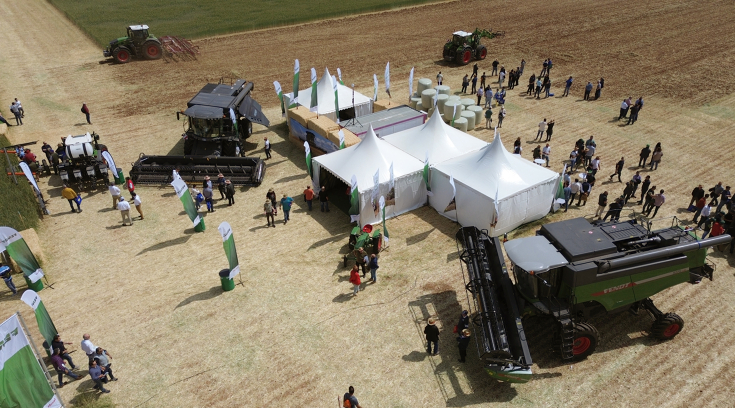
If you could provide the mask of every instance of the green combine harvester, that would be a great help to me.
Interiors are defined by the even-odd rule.
[[[532,379],[532,362],[521,317],[528,315],[546,315],[554,318],[556,327],[554,347],[563,360],[574,361],[583,360],[594,352],[600,341],[599,332],[587,321],[591,316],[601,313],[612,314],[625,311],[637,312],[644,308],[654,319],[649,334],[660,340],[672,340],[682,329],[685,321],[674,313],[664,313],[655,306],[651,297],[667,288],[686,282],[696,283],[705,277],[712,280],[714,268],[705,262],[708,247],[731,242],[729,234],[703,240],[678,226],[651,231],[634,221],[591,224],[583,217],[544,225],[535,236],[507,241],[503,245],[511,264],[515,284],[510,278],[501,247],[501,241],[474,227],[461,227],[456,236],[467,291],[473,300],[471,306],[478,350],[487,372],[500,381],[523,383]]]
[[[130,61],[133,56],[150,60],[160,59],[163,55],[161,43],[157,38],[149,33],[149,27],[146,25],[132,25],[127,28],[127,36],[118,38],[110,42],[108,48],[103,51],[103,56],[107,58],[112,57],[116,63],[126,63]]]
[[[461,65],[466,65],[470,63],[473,58],[480,60],[484,60],[487,55],[487,48],[479,42],[482,37],[490,39],[503,35],[505,32],[493,32],[486,30],[482,30],[476,29],[473,33],[462,31],[454,32],[452,38],[447,41],[443,49],[443,58],[448,62],[455,62]]]

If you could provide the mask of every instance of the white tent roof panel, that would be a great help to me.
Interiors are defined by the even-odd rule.
[[[331,75],[326,67],[322,77],[317,83],[318,114],[326,114],[335,112],[335,104],[334,93]],[[339,110],[345,110],[353,107],[352,96],[353,98],[353,89],[338,83],[338,88]],[[354,94],[354,102],[358,115],[372,112],[372,99],[355,91]],[[299,104],[308,108],[311,106],[311,87],[299,91],[298,98]],[[293,99],[293,92],[284,95],[289,104]],[[367,112],[363,109],[357,108],[366,105],[371,106]]]

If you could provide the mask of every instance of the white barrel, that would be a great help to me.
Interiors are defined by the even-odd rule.
[[[465,132],[468,130],[468,123],[466,118],[462,117],[458,119],[455,119],[454,123],[454,127],[461,130]]]
[[[445,104],[449,98],[449,96],[445,94],[439,94],[437,97],[437,106],[442,113],[443,113]]]
[[[422,102],[418,101],[420,102],[417,102],[415,109],[418,111],[423,111],[424,109],[422,103]]]
[[[411,97],[410,100],[410,104],[409,104],[411,108],[416,109],[417,103],[422,101],[420,97]]]
[[[426,89],[421,92],[421,101],[422,105],[426,108],[433,107],[433,99],[436,93],[437,92],[433,89]]]
[[[453,100],[460,101],[461,99],[461,97],[457,95],[450,95],[449,98],[449,100]]]
[[[467,129],[469,130],[473,130],[478,122],[476,120],[476,116],[474,112],[467,110],[466,110],[461,113],[461,117],[467,120]]]
[[[470,111],[475,113],[475,122],[476,126],[479,126],[482,122],[483,124],[484,111],[483,107],[475,105],[466,108],[467,111]]]
[[[440,94],[449,95],[450,93],[450,87],[445,85],[438,85],[436,88],[439,93]]]
[[[87,157],[92,157],[94,152],[94,148],[90,142],[86,142],[84,143],[77,143],[66,146],[67,157],[75,159]]]
[[[466,109],[467,107],[475,105],[475,99],[469,98],[464,98],[460,100],[463,106],[464,105]]]
[[[444,109],[444,117],[446,121],[451,121],[454,112],[454,118],[455,120],[461,117],[461,113],[464,109],[464,106],[458,101],[454,101],[448,100],[450,101],[445,102]],[[454,109],[456,106],[456,112]]]
[[[432,87],[432,83],[431,79],[425,78],[420,78],[418,81],[418,94],[421,95],[424,90],[433,88]]]

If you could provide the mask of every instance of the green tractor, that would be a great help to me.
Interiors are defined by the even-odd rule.
[[[491,39],[503,35],[503,32],[491,32],[487,30],[481,30],[477,29],[471,33],[463,31],[459,31],[455,32],[450,40],[444,45],[443,54],[444,61],[455,62],[461,65],[468,65],[473,58],[478,60],[482,60],[486,58],[487,54],[487,48],[479,42],[482,37]]]
[[[456,235],[467,290],[470,296],[479,354],[487,372],[494,378],[502,381],[522,383],[530,380],[532,361],[523,327],[522,317],[535,315],[548,316],[555,326],[554,348],[563,360],[574,361],[583,360],[593,353],[600,342],[600,335],[589,319],[596,314],[613,314],[626,311],[636,314],[643,309],[654,319],[649,334],[658,340],[671,340],[684,328],[684,320],[675,313],[664,313],[655,306],[651,297],[670,287],[686,282],[697,283],[704,277],[712,279],[714,268],[705,261],[708,247],[729,243],[732,237],[726,235],[700,240],[689,231],[676,225],[659,230],[651,231],[635,221],[590,224],[584,217],[543,225],[536,236],[516,239],[504,243],[505,252],[511,261],[512,281],[506,268],[500,240],[474,227],[463,227]]]
[[[128,63],[133,56],[150,60],[160,59],[163,55],[161,43],[157,38],[149,33],[147,25],[134,25],[127,27],[127,36],[118,38],[110,42],[109,47],[103,51],[103,55],[107,58],[112,57],[116,63]]]

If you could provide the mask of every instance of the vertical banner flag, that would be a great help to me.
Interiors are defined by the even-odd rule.
[[[344,83],[342,79],[342,75],[341,70],[338,66],[337,71],[339,82],[342,85],[344,85]]]
[[[491,222],[491,227],[495,228],[497,224],[499,219],[499,215],[498,200],[499,189],[496,188],[496,192],[494,202],[494,212],[495,212],[492,223]]]
[[[388,94],[389,98],[391,97],[390,92],[390,80],[389,61],[386,65],[384,77],[385,83],[386,93]]]
[[[389,168],[389,190],[387,196],[385,200],[385,205],[387,206],[391,205],[395,205],[395,185],[394,181],[393,162],[391,162],[391,164]]]
[[[305,152],[305,156],[307,168],[308,175],[313,178],[312,159],[312,154],[310,150],[310,146],[308,142],[306,140],[304,143]]]
[[[317,83],[317,74],[316,70],[312,66],[311,71],[311,94],[310,107],[310,111],[314,112],[318,112],[318,106]]]
[[[381,196],[379,201],[381,213],[382,213],[382,225],[383,231],[384,247],[387,247],[389,242],[389,234],[386,226],[385,215],[386,199],[382,196]]]
[[[27,179],[32,184],[36,191],[40,192],[40,190],[32,173],[27,163],[22,161],[19,164],[19,165]]]
[[[107,166],[114,179],[116,183],[120,183],[120,184],[124,182],[124,180],[120,179],[120,177],[117,171],[117,168],[115,163],[114,160],[109,152],[110,151],[103,151],[101,154],[107,163]]]
[[[433,107],[436,108],[438,103],[438,99],[439,91],[438,86],[435,90],[435,92],[433,98]]]
[[[273,83],[281,105],[282,117],[285,117],[285,111],[284,100],[281,86],[279,82],[278,81],[274,81]]]
[[[230,280],[240,273],[240,268],[238,258],[231,226],[227,222],[223,222],[219,225],[218,229],[222,237],[224,250],[228,260],[230,272],[229,276]]]
[[[444,212],[453,211],[451,210],[456,210],[456,188],[454,180],[452,175],[450,173],[450,178],[449,182],[452,187],[453,191],[452,198],[451,200],[445,209]],[[457,216],[457,220],[459,223],[459,220]]]
[[[177,195],[180,199],[184,207],[184,209],[195,227],[195,231],[200,232],[205,230],[204,220],[199,215],[194,202],[189,191],[188,185],[181,179],[175,179],[171,184],[174,188]]]
[[[427,150],[424,163],[424,167],[422,176],[426,187],[428,197],[429,196],[433,196],[430,185],[429,180],[429,157],[428,152]]]
[[[49,383],[45,373],[31,347],[30,343],[17,315],[15,314],[0,324],[0,390],[0,407],[62,408],[61,402],[55,394]]]
[[[288,108],[294,107],[298,105],[299,78],[300,66],[299,61],[297,58],[295,61],[294,67],[293,90],[293,99],[290,107]]]
[[[356,175],[353,175],[351,179],[350,208],[348,212],[350,216],[350,221],[355,222],[359,221],[360,217],[360,201],[357,183]]]
[[[410,72],[409,79],[409,103],[411,99],[411,98],[413,95],[413,85],[414,71],[414,67],[412,67]]]
[[[233,128],[236,134],[238,133],[238,130],[237,117],[233,108],[230,108],[230,118],[233,124]]]
[[[44,276],[43,272],[35,257],[26,243],[18,231],[8,227],[0,227],[0,252],[7,251],[10,257],[16,262],[23,272],[24,276],[32,283],[36,282]]]
[[[341,128],[338,132],[339,140],[339,149],[344,149],[345,147],[345,137],[344,133],[342,129]]]
[[[453,114],[451,120],[451,126],[454,126],[455,117],[456,115],[457,106],[456,103],[453,107]]]
[[[332,75],[332,84],[334,93],[335,101],[335,106],[336,122],[339,122],[339,111],[338,90],[338,83],[334,75]]]
[[[561,198],[565,198],[564,191],[563,192],[564,184],[564,175],[566,174],[567,164],[565,163],[562,171],[561,174],[557,191],[556,196],[557,199]]]
[[[374,186],[371,195],[371,202],[375,216],[377,217],[379,214],[379,206],[378,199],[380,178],[379,175],[379,167],[373,177]]]
[[[34,311],[39,330],[49,346],[49,348],[53,340],[58,333],[40,297],[35,291],[28,289],[22,295],[21,300],[30,306]]]
[[[374,74],[374,96],[373,100],[376,101],[378,100],[378,81],[377,76],[378,75]]]

